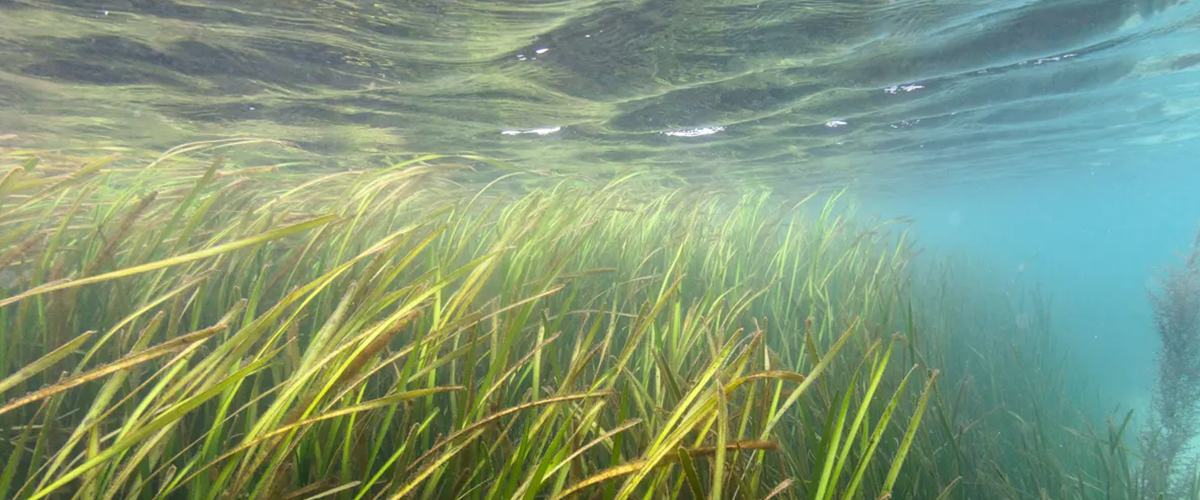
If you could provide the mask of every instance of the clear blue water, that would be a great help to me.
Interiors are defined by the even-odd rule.
[[[930,196],[873,198],[864,210],[885,214],[902,213],[916,217],[915,230],[924,246],[938,253],[969,253],[988,263],[999,280],[1040,287],[1052,300],[1053,329],[1076,356],[1093,395],[1109,403],[1141,407],[1148,401],[1156,375],[1155,352],[1159,344],[1153,326],[1148,293],[1158,290],[1156,279],[1166,264],[1180,264],[1200,226],[1200,169],[1195,160],[1200,144],[1153,153],[1149,151],[1140,159],[1070,172],[1029,176],[1021,179],[966,185]]]

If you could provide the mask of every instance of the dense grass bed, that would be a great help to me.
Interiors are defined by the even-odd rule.
[[[228,165],[211,155],[239,140],[184,146],[155,161],[110,157],[83,160],[46,153],[11,151],[0,157],[0,355],[1,497],[105,499],[692,498],[799,499],[1139,499],[1135,459],[1123,446],[1127,418],[1094,433],[1069,394],[1069,366],[1053,344],[1046,310],[1015,323],[1010,301],[959,264],[923,255],[919,266],[903,220],[863,223],[835,209],[837,197],[779,201],[766,193],[735,197],[661,188],[635,175],[603,184],[545,180],[535,189],[510,190],[513,178],[471,188],[452,182],[453,159],[426,157],[383,169],[320,174]]]

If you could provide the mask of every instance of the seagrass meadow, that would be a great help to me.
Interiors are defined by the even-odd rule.
[[[0,156],[0,430],[0,499],[580,499],[721,498],[754,499],[1154,499],[1141,479],[1127,411],[1106,420],[1080,408],[1067,354],[1055,346],[1048,307],[1018,329],[1005,298],[965,261],[918,254],[904,220],[862,220],[843,208],[837,192],[791,201],[764,193],[735,194],[669,188],[634,174],[602,183],[513,172],[476,184],[454,180],[465,159],[423,154],[384,168],[329,173],[224,161],[219,153],[262,142],[248,139],[189,144],[156,158],[11,150]]]

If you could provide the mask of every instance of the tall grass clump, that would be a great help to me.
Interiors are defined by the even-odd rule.
[[[657,188],[633,175],[604,184],[545,180],[522,192],[506,189],[516,172],[475,188],[450,181],[455,159],[430,154],[381,169],[316,174],[192,159],[251,139],[186,145],[148,163],[109,156],[84,162],[49,153],[9,152],[0,185],[0,412],[3,498],[153,499],[648,498],[854,499],[1114,498],[1108,455],[1116,456],[1121,433],[1099,439],[1077,419],[1040,344],[996,337],[978,313],[997,306],[943,269],[914,273],[914,249],[902,220],[860,223],[836,209],[838,198],[784,203],[762,193],[733,198]]]
[[[1158,292],[1150,295],[1155,330],[1159,339],[1157,387],[1153,396],[1149,421],[1142,431],[1141,439],[1145,450],[1143,482],[1149,487],[1162,491],[1171,490],[1176,498],[1197,498],[1200,494],[1195,459],[1189,443],[1196,437],[1200,423],[1200,234],[1196,239],[1182,266],[1168,266],[1158,280]]]

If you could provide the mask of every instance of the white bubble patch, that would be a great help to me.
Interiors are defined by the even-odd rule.
[[[726,130],[721,126],[712,126],[710,127],[703,127],[691,129],[661,132],[665,135],[677,137],[694,137],[710,135]]]
[[[562,128],[560,125],[555,127],[550,127],[525,130],[503,130],[499,133],[503,135],[524,135],[529,134],[542,136],[552,134],[560,131]]]

